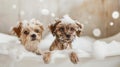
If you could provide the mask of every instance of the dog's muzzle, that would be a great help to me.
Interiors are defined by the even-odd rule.
[[[32,34],[31,36],[32,40],[31,38],[32,41],[36,40],[36,34]]]

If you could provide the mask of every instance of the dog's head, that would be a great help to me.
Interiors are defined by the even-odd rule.
[[[58,39],[66,41],[72,41],[77,35],[79,37],[81,33],[82,26],[79,22],[75,21],[73,22],[75,23],[67,23],[67,21],[63,21],[62,19],[58,19],[58,21],[57,19],[55,23],[50,25],[49,27],[51,32],[52,32],[53,36],[56,36]]]
[[[19,22],[17,26],[12,28],[13,33],[17,35],[20,39],[21,43],[25,45],[26,44],[33,42],[33,43],[38,42],[40,41],[42,36],[43,28],[42,24],[37,20],[30,20],[32,21],[27,22],[29,21],[24,22],[26,21],[20,22]]]

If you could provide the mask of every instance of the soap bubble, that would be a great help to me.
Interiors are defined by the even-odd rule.
[[[16,4],[13,4],[12,7],[14,9],[16,9]]]
[[[93,35],[97,37],[99,37],[101,34],[101,32],[99,28],[95,28],[93,31]]]
[[[41,12],[42,15],[48,15],[49,14],[49,10],[47,9],[42,9]]]
[[[119,17],[119,12],[118,11],[114,11],[112,14],[113,19],[118,19]]]
[[[115,24],[112,22],[110,22],[109,25],[112,26]]]

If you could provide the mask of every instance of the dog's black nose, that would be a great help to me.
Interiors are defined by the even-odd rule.
[[[36,35],[34,34],[31,35],[32,38],[36,38]]]
[[[67,38],[70,38],[71,35],[66,35]]]

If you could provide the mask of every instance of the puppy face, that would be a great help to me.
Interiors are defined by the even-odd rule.
[[[13,32],[20,38],[21,43],[25,45],[25,44],[29,44],[30,43],[34,44],[38,42],[39,43],[41,39],[43,30],[43,26],[39,23],[37,22],[39,21],[34,21],[25,23],[23,22],[24,23],[20,22],[18,25],[18,26],[13,28]]]
[[[51,25],[50,24],[50,29],[53,35],[60,39],[61,40],[68,41],[72,41],[76,36],[80,36],[81,30],[82,27],[80,23],[77,22],[73,23],[66,23],[59,20],[60,21],[56,21],[56,23]]]
[[[42,30],[40,26],[35,24],[33,26],[27,25],[26,27],[22,28],[21,33],[20,40],[21,38],[21,40],[24,44],[32,42],[40,42],[42,35]]]

